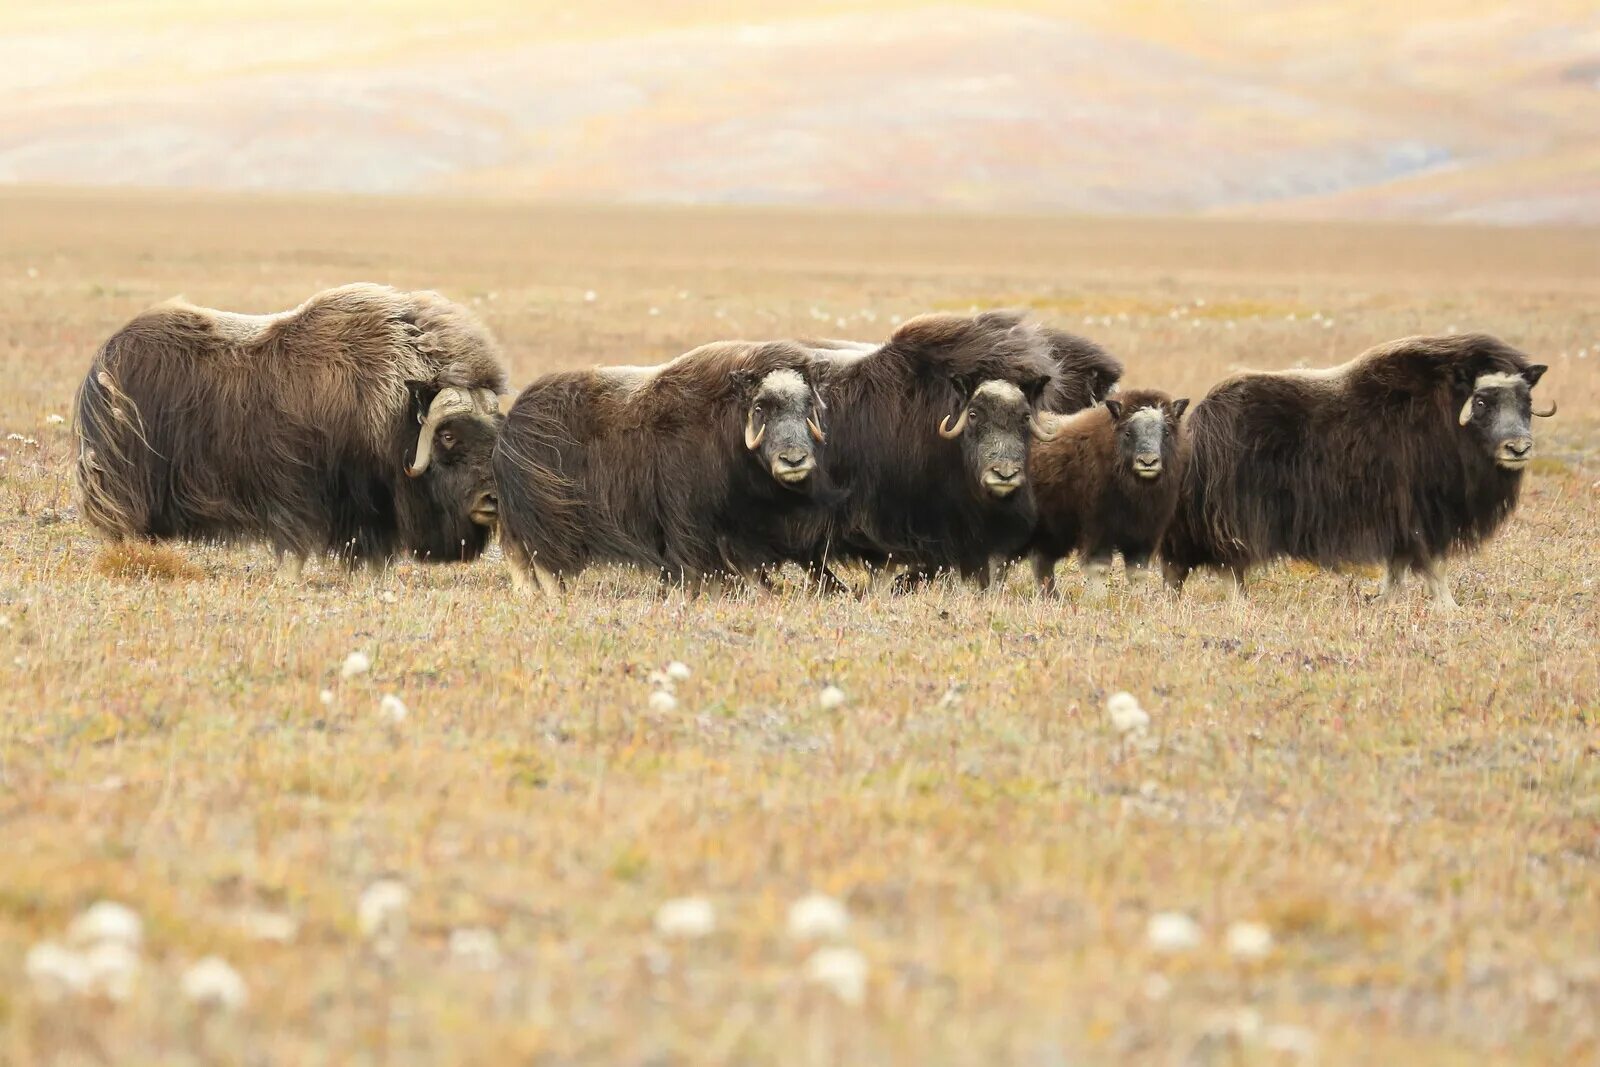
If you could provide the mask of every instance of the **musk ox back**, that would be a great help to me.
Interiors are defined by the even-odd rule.
[[[380,562],[403,550],[427,561],[470,559],[481,553],[497,517],[488,460],[499,419],[495,398],[506,386],[498,346],[471,313],[436,294],[360,284],[324,291],[292,311],[271,315],[238,315],[173,301],[136,316],[101,347],[77,396],[75,428],[79,439],[77,478],[82,511],[89,522],[111,538],[261,540],[296,561],[321,552]]]
[[[1249,565],[1285,556],[1326,566],[1386,563],[1389,589],[1410,569],[1423,576],[1441,607],[1454,605],[1440,565],[1446,558],[1491,536],[1514,508],[1532,449],[1530,391],[1547,369],[1493,336],[1477,334],[1408,338],[1376,347],[1343,366],[1321,371],[1242,374],[1219,384],[1194,408],[1187,427],[1189,446],[1180,507],[1162,549],[1169,581],[1178,587],[1194,566],[1226,567],[1239,582]]]
[[[1080,554],[1089,599],[1101,599],[1113,553],[1122,552],[1130,581],[1143,578],[1177,506],[1181,472],[1179,468],[1181,417],[1189,401],[1154,390],[1129,390],[1107,399],[1103,405],[1046,420],[1052,438],[1035,446],[1030,464],[1039,517],[1030,548],[1035,575],[1043,592],[1054,593],[1054,564],[1075,551]]]
[[[559,595],[563,580],[595,562],[624,562],[656,571],[671,581],[699,582],[727,576],[756,579],[764,568],[796,554],[796,547],[785,539],[792,517],[824,508],[832,502],[824,450],[823,406],[809,352],[789,343],[722,342],[696,349],[658,367],[616,367],[545,375],[527,387],[514,403],[493,457],[502,503],[502,543],[518,590],[531,589],[530,576],[548,596]]]
[[[1065,415],[1102,403],[1116,388],[1124,373],[1123,364],[1094,341],[1060,329],[1046,328],[1044,332],[1057,366],[1057,382],[1046,404],[1049,411]]]

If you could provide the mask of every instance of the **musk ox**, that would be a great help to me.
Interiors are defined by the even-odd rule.
[[[809,351],[790,343],[722,342],[703,346],[660,366],[603,368],[546,375],[527,386],[512,406],[492,458],[501,500],[502,543],[516,589],[559,597],[565,580],[596,562],[625,562],[656,571],[669,581],[699,584],[725,576],[759,580],[763,570],[798,551],[785,540],[790,516],[826,506],[832,500],[824,457],[824,406]]]
[[[1195,566],[1224,567],[1240,586],[1248,566],[1284,556],[1333,568],[1341,565],[1386,564],[1385,593],[1394,590],[1409,569],[1422,577],[1440,608],[1455,606],[1442,569],[1447,558],[1490,537],[1514,508],[1533,447],[1530,414],[1551,415],[1532,411],[1530,391],[1547,369],[1495,337],[1475,334],[1405,338],[1375,347],[1347,364],[1327,370],[1242,374],[1217,385],[1191,412],[1187,427],[1188,448],[1180,505],[1161,550],[1168,579],[1177,588]]]
[[[1181,417],[1189,402],[1156,390],[1130,390],[1105,400],[1104,404],[1071,415],[1046,417],[1054,439],[1035,445],[1029,466],[1039,517],[1029,549],[1035,576],[1043,593],[1055,592],[1054,570],[1057,561],[1077,550],[1085,573],[1085,595],[1093,601],[1105,597],[1105,577],[1115,551],[1122,553],[1130,582],[1143,578],[1177,506],[1179,483],[1179,441]]]
[[[145,311],[115,333],[98,351],[76,399],[77,479],[82,512],[91,524],[113,539],[258,540],[268,542],[293,571],[310,555],[327,553],[379,563],[402,551],[428,561],[469,560],[483,551],[497,517],[489,457],[499,420],[495,396],[506,388],[498,345],[470,312],[436,294],[359,283],[319,293],[295,310],[273,315],[236,314],[174,302]]]
[[[1069,414],[1103,402],[1116,388],[1125,371],[1122,363],[1094,341],[1062,330],[1047,327],[1044,331],[1057,367],[1057,383],[1047,403],[1047,410],[1062,414]]]
[[[803,561],[816,573],[835,557],[853,558],[878,568],[903,563],[917,576],[951,568],[986,585],[990,555],[1020,550],[1032,529],[1035,509],[1026,476],[1029,438],[1042,432],[1036,414],[1055,381],[1055,368],[1045,335],[1019,312],[993,311],[975,315],[931,314],[906,322],[880,347],[811,348],[828,398],[829,474],[842,494],[830,512],[795,515],[796,526],[811,530],[793,535],[812,546]]]

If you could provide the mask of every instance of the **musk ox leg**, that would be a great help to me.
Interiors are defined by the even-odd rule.
[[[278,579],[287,584],[297,584],[301,581],[306,558],[304,554],[293,550],[275,549]]]
[[[1032,570],[1040,596],[1053,597],[1057,595],[1055,576],[1056,558],[1048,553],[1037,550],[1031,557]]]
[[[1124,554],[1125,571],[1125,580],[1130,590],[1143,590],[1148,587],[1151,576],[1151,553],[1132,552]]]
[[[1176,563],[1167,559],[1163,559],[1163,578],[1168,589],[1174,594],[1181,594],[1185,583],[1190,572],[1190,568]]]
[[[1406,575],[1411,563],[1408,557],[1398,556],[1388,561],[1380,580],[1380,586],[1376,599],[1380,601],[1393,601],[1403,589]]]
[[[1110,556],[1094,556],[1083,559],[1083,568],[1085,576],[1084,599],[1092,603],[1102,603],[1107,597],[1106,577],[1112,562]]]
[[[809,589],[819,594],[839,595],[851,593],[850,587],[839,578],[824,561],[813,561],[806,564],[805,572]]]
[[[1454,611],[1458,606],[1452,595],[1442,561],[1420,558],[1413,565],[1413,569],[1419,574],[1428,590],[1435,610],[1441,612]]]
[[[511,578],[513,590],[518,596],[531,597],[536,589],[549,601],[560,601],[563,594],[563,583],[559,577],[535,561],[522,559],[518,552],[508,551],[505,556]]]

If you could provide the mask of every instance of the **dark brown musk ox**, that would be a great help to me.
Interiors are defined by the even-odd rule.
[[[1065,416],[1046,416],[1045,423],[1054,438],[1034,446],[1029,466],[1039,517],[1028,552],[1042,593],[1055,593],[1055,563],[1076,551],[1085,574],[1085,598],[1098,601],[1105,596],[1105,578],[1115,552],[1123,555],[1130,585],[1144,577],[1176,509],[1179,494],[1181,417],[1189,401],[1155,390],[1124,390],[1100,405]]]
[[[1046,403],[1047,410],[1061,414],[1070,414],[1101,403],[1115,391],[1124,373],[1123,364],[1097,343],[1087,338],[1060,329],[1046,327],[1044,331],[1057,367],[1057,383]]]
[[[825,455],[824,405],[810,352],[792,343],[718,342],[693,350],[659,366],[605,368],[549,374],[533,382],[516,398],[493,454],[500,495],[502,543],[516,589],[560,597],[565,581],[594,563],[619,562],[642,567],[693,589],[728,578],[760,585],[764,569],[794,555],[798,547],[786,540],[791,516],[832,504]]]
[[[1533,447],[1530,415],[1553,415],[1532,410],[1531,390],[1547,369],[1494,336],[1470,334],[1405,338],[1375,347],[1350,362],[1327,370],[1244,373],[1218,384],[1192,410],[1187,425],[1187,457],[1179,508],[1161,550],[1168,580],[1177,589],[1196,566],[1226,569],[1239,589],[1249,566],[1283,557],[1329,566],[1384,564],[1384,594],[1393,593],[1409,569],[1423,578],[1439,608],[1455,607],[1444,573],[1445,560],[1490,538],[1514,509]]]
[[[172,301],[139,314],[100,347],[76,398],[77,478],[82,514],[111,539],[265,541],[294,572],[306,558],[324,553],[379,564],[402,552],[424,561],[463,561],[481,554],[497,519],[489,456],[500,420],[495,397],[505,389],[505,374],[496,341],[469,311],[431,291],[403,292],[375,284],[354,284],[321,292],[294,310],[272,315],[241,315]]]
[[[828,399],[829,475],[841,494],[829,512],[796,514],[794,538],[811,544],[808,554],[795,558],[817,573],[836,559],[855,559],[879,571],[901,564],[915,577],[949,569],[986,586],[990,556],[1020,551],[1032,530],[1035,509],[1026,477],[1029,441],[1041,432],[1037,413],[1055,381],[1055,367],[1045,335],[1019,311],[990,311],[974,315],[930,314],[907,321],[881,347],[827,345],[812,347]]]

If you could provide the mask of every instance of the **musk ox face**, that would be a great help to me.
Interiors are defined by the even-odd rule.
[[[824,404],[815,384],[796,369],[778,369],[763,374],[745,370],[733,372],[734,385],[745,407],[744,444],[748,453],[767,470],[776,481],[792,489],[803,489],[815,481],[813,474],[818,464],[818,447],[826,440],[822,422]]]
[[[1555,413],[1555,406],[1544,412],[1533,412],[1531,390],[1548,368],[1543,365],[1533,365],[1519,373],[1497,372],[1480,375],[1473,380],[1470,393],[1463,402],[1458,419],[1460,424],[1495,463],[1504,470],[1521,471],[1533,457],[1532,414],[1547,417]]]
[[[947,415],[938,428],[942,437],[960,441],[963,465],[969,478],[985,495],[1004,500],[1025,485],[1030,433],[1045,440],[1048,436],[1037,419],[1036,406],[1048,379],[1021,387],[1009,381],[991,378],[968,390],[966,383],[956,382],[957,389],[967,398],[960,413],[953,420]]]
[[[1129,405],[1109,397],[1104,403],[1112,419],[1119,463],[1126,472],[1141,481],[1155,482],[1172,468],[1175,454],[1179,421],[1189,402],[1187,398],[1151,404]]]
[[[408,424],[419,427],[403,484],[397,487],[400,523],[406,545],[417,557],[438,562],[471,559],[481,554],[498,520],[498,503],[491,465],[492,448],[505,417],[498,412],[492,391],[442,387],[433,383],[407,382],[412,395]]]

